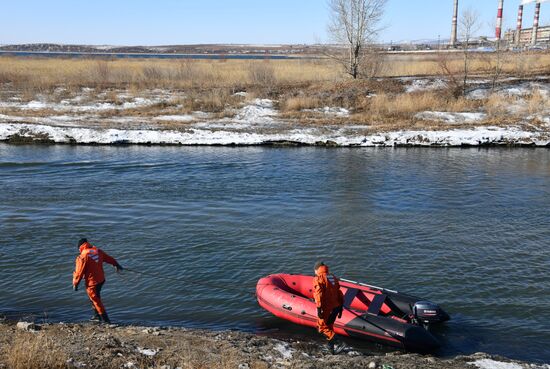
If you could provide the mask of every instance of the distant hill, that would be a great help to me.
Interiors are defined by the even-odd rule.
[[[41,52],[94,53],[116,53],[173,54],[236,54],[240,55],[255,54],[280,55],[315,55],[320,53],[322,45],[247,45],[229,44],[225,45],[221,44],[199,45],[175,45],[153,46],[124,46],[102,45],[76,45],[41,43],[37,44],[28,44],[6,45],[0,46],[0,51],[9,52]]]

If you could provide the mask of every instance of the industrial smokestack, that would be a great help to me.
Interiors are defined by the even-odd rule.
[[[503,15],[503,12],[504,0],[499,0],[498,10],[497,14],[496,31],[496,39],[498,43],[501,39],[502,31]]]
[[[521,41],[522,22],[523,18],[523,12],[524,6],[525,5],[521,4],[519,6],[517,22],[516,39],[516,45],[520,45]]]
[[[452,23],[452,27],[450,44],[452,47],[456,47],[457,42],[458,12],[458,0],[454,0],[454,7]]]
[[[535,11],[535,16],[533,24],[532,33],[532,37],[531,41],[532,45],[536,45],[537,41],[539,23],[540,15],[541,1],[537,0]]]

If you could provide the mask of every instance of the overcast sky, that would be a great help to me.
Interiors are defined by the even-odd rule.
[[[2,0],[0,7],[0,44],[49,42],[54,43],[131,45],[151,45],[217,43],[278,44],[283,43],[313,43],[327,40],[326,27],[329,17],[327,0]],[[385,28],[379,37],[383,41],[392,41],[449,38],[452,13],[452,0],[389,0],[384,23]],[[498,0],[461,0],[461,10],[470,7],[478,11],[483,28],[480,33],[494,37],[494,32],[489,25],[495,22]],[[505,28],[515,27],[519,0],[505,0]],[[525,26],[531,26],[533,20],[534,4],[529,4],[525,10]],[[547,23],[550,18],[550,2],[542,4],[541,22]]]

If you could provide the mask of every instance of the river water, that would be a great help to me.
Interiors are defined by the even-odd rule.
[[[262,276],[277,272],[311,273],[315,260],[323,258],[337,275],[415,294],[443,305],[453,319],[437,332],[445,345],[442,356],[481,351],[522,359],[550,363],[550,149],[376,149],[165,147],[13,146],[0,144],[0,314],[29,314],[50,321],[81,321],[91,316],[84,291],[72,292],[71,280],[77,240],[84,236],[118,259],[122,265],[154,276],[127,272],[117,275],[107,267],[107,281],[102,295],[112,319],[116,322],[254,331],[266,334],[301,335],[316,339],[315,330],[295,327],[265,313],[254,300],[254,283]]]

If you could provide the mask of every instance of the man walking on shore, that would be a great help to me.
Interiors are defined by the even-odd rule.
[[[314,267],[315,277],[313,281],[314,297],[317,307],[318,323],[318,331],[327,338],[329,351],[333,354],[337,354],[343,351],[346,347],[344,343],[336,341],[334,329],[334,323],[337,317],[341,318],[343,307],[343,295],[340,289],[338,279],[333,275],[329,273],[329,267],[322,262],[317,262]]]
[[[80,254],[76,259],[75,266],[75,270],[73,274],[73,290],[77,292],[80,281],[84,278],[85,280],[86,291],[91,302],[94,311],[94,315],[91,320],[93,321],[111,323],[100,297],[102,287],[105,281],[105,277],[103,267],[104,262],[115,266],[117,273],[123,270],[122,266],[113,258],[103,251],[90,243],[84,238],[78,241],[78,246]]]

